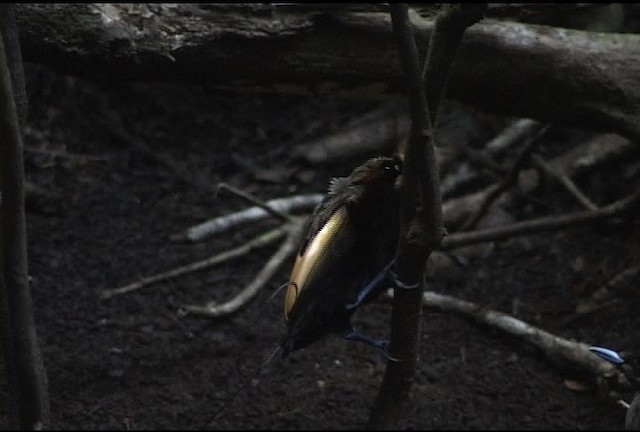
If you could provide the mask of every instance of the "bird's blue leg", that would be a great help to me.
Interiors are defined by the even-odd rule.
[[[346,309],[356,309],[362,305],[366,300],[370,293],[376,289],[385,278],[394,262],[393,260],[381,270],[358,294],[358,296],[355,302],[345,305]]]
[[[370,345],[383,350],[383,353],[386,358],[391,361],[399,361],[399,359],[390,356],[388,352],[389,341],[381,339],[375,339],[364,335],[352,329],[342,334],[342,337],[349,340],[360,342]]]

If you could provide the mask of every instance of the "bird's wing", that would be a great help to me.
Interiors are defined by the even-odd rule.
[[[334,179],[325,198],[316,208],[309,221],[305,236],[294,263],[287,290],[285,301],[285,317],[288,318],[303,291],[307,293],[302,297],[314,297],[309,291],[333,289],[340,287],[327,288],[326,283],[333,273],[337,271],[343,272],[339,267],[345,265],[344,258],[350,254],[355,240],[353,231],[346,205],[353,197],[351,191],[346,190],[348,183],[342,179]]]
[[[315,209],[309,220],[305,236],[302,241],[298,254],[300,256],[304,255],[306,249],[320,231],[340,208],[353,200],[353,194],[347,193],[348,183],[347,178],[334,178],[331,181],[327,195]]]

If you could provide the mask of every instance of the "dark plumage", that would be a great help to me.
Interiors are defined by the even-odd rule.
[[[371,159],[355,169],[348,177],[333,179],[326,197],[316,208],[308,223],[306,234],[300,245],[287,287],[285,302],[285,316],[288,328],[286,336],[263,360],[256,370],[222,405],[215,415],[214,419],[222,415],[228,403],[281,351],[283,358],[292,351],[310,344],[329,333],[340,333],[346,338],[384,347],[386,342],[370,339],[354,331],[351,324],[351,316],[363,304],[375,298],[385,286],[385,282],[394,257],[399,230],[399,180],[403,162],[397,157],[380,157]]]
[[[402,164],[398,157],[377,157],[369,160],[354,170],[348,177],[335,179],[331,183],[327,197],[318,205],[309,221],[307,232],[300,247],[292,270],[285,301],[285,316],[288,326],[288,332],[281,344],[283,356],[296,349],[304,347],[329,333],[338,333],[347,338],[372,343],[381,347],[381,342],[369,339],[353,331],[350,318],[358,307],[376,297],[384,287],[384,282],[394,256],[399,229],[399,195],[398,190]]]
[[[623,373],[635,392],[633,399],[626,414],[625,425],[626,430],[640,430],[640,358],[635,354],[628,352],[617,352],[606,348],[595,346],[591,346],[590,350],[600,357],[614,364]]]

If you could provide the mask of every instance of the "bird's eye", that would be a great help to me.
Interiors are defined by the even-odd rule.
[[[384,165],[384,170],[390,172],[388,171],[398,172],[400,171],[400,167],[399,164],[395,163],[389,163]]]

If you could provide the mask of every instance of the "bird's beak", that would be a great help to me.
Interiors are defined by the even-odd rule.
[[[623,364],[625,361],[619,353],[610,349],[602,347],[596,346],[590,346],[589,350],[603,359],[615,364]]]

